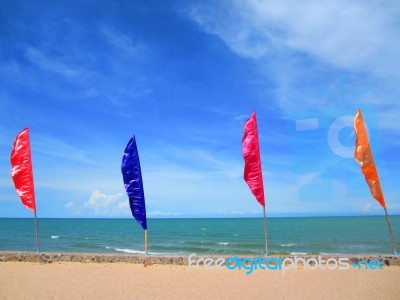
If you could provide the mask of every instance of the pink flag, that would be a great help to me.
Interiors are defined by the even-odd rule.
[[[245,163],[244,172],[244,178],[253,194],[261,205],[265,208],[265,202],[263,182],[261,163],[259,145],[257,124],[256,119],[256,114],[254,110],[251,116],[245,124],[244,129],[244,134],[242,139],[242,143],[243,147],[242,149]]]
[[[23,204],[30,210],[35,213],[36,212],[35,197],[33,179],[32,165],[30,145],[29,134],[28,128],[25,128],[15,139],[11,155],[12,172],[11,173],[17,193],[21,199]]]

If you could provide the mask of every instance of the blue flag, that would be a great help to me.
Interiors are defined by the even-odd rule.
[[[139,158],[138,152],[135,139],[135,136],[133,136],[128,143],[124,152],[121,169],[124,183],[127,194],[129,198],[130,207],[133,215],[137,221],[142,227],[145,231],[147,229],[146,210],[145,205],[145,201],[142,177]]]

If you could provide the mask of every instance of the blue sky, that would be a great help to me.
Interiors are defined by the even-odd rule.
[[[382,208],[372,198],[358,166],[352,157],[354,138],[351,121],[357,108],[362,108],[390,213],[400,214],[399,168],[400,126],[399,84],[400,54],[400,6],[397,1],[306,1],[244,1],[1,1],[0,9],[0,217],[30,217],[31,213],[22,206],[12,184],[9,158],[14,137],[25,127],[30,127],[38,217],[129,217],[130,213],[120,171],[122,153],[131,136],[135,133],[141,160],[148,217],[225,217],[262,216],[262,208],[253,197],[243,179],[243,162],[241,144],[244,122],[254,108],[257,113],[268,216],[339,215],[359,215],[382,214]]]

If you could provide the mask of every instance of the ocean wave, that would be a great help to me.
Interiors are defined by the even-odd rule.
[[[61,236],[54,235],[53,236],[52,234],[51,239],[57,239]]]
[[[295,243],[290,243],[286,244],[280,244],[281,247],[290,247],[296,245]]]
[[[114,248],[112,249],[118,252],[121,252],[133,254],[142,254],[146,253],[144,251],[136,250],[125,248],[126,249],[118,248]]]
[[[106,246],[105,249],[110,250],[114,250],[114,251],[127,253],[134,254],[144,254],[144,251],[136,250],[125,248],[117,248]]]
[[[223,245],[227,245],[230,243],[226,242],[219,242],[216,244]]]
[[[249,249],[250,254],[251,253],[255,253],[259,254],[261,252],[259,250]]]
[[[131,249],[127,248],[117,248],[106,246],[105,249],[109,250],[113,250],[117,252],[120,252],[132,254],[145,254],[145,252],[140,250]],[[148,252],[148,254],[157,255],[164,255],[171,254],[173,253],[161,252]]]
[[[306,255],[309,253],[303,252],[290,252],[290,255]]]

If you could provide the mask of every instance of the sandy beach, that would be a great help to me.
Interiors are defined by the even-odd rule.
[[[351,269],[346,271],[340,270],[290,270],[283,274],[279,271],[257,270],[247,276],[243,270],[193,269],[183,265],[149,265],[126,263],[87,263],[59,262],[48,264],[25,262],[0,262],[0,299],[7,299],[247,299],[264,299],[272,297],[282,299],[399,299],[400,291],[400,266],[394,266],[386,267],[382,270],[363,270]]]

